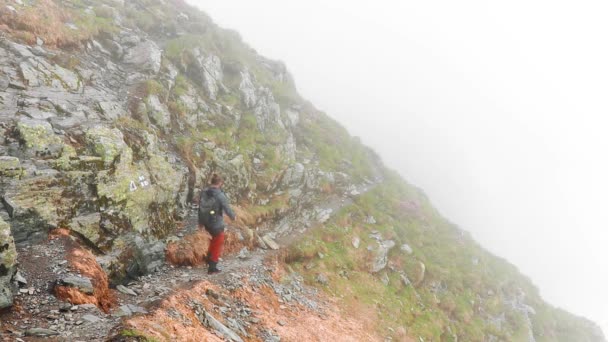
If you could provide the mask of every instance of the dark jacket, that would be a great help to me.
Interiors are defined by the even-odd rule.
[[[218,188],[210,187],[202,190],[199,196],[199,206],[201,201],[203,193],[207,191],[207,195],[213,195],[217,199],[220,204],[219,212],[217,214],[217,218],[214,223],[210,226],[205,226],[205,228],[212,236],[216,235],[221,232],[224,231],[225,225],[223,218],[224,213],[230,217],[233,221],[236,217],[235,214],[231,207],[230,207],[228,199],[224,192]],[[199,224],[204,224],[199,216]]]

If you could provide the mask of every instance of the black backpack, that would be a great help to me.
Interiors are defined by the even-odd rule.
[[[201,223],[207,227],[211,227],[217,222],[218,218],[221,214],[220,202],[215,196],[211,189],[207,189],[202,192],[200,197],[199,208],[199,223]]]

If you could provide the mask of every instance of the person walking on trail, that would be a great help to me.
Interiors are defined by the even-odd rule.
[[[225,224],[223,218],[224,212],[233,221],[237,218],[229,203],[228,198],[221,189],[224,183],[222,177],[213,173],[210,186],[201,191],[199,202],[199,215],[198,219],[199,227],[203,227],[209,232],[212,237],[207,255],[208,271],[209,274],[217,273],[221,271],[217,266],[223,247],[225,235]]]

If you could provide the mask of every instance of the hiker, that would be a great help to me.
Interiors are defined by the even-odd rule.
[[[209,247],[206,260],[208,264],[208,274],[217,273],[221,271],[217,266],[223,247],[225,235],[224,231],[225,227],[223,216],[225,212],[233,222],[237,218],[229,204],[228,199],[225,194],[221,189],[224,183],[222,177],[216,174],[212,174],[211,183],[209,187],[202,190],[200,195],[199,204],[199,215],[198,219],[199,227],[203,227],[209,232],[212,237]]]

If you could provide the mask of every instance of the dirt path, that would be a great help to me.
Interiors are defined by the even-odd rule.
[[[254,287],[263,285],[273,289],[280,295],[284,291],[292,294],[285,298],[298,298],[297,303],[302,309],[310,310],[323,317],[325,310],[315,291],[301,284],[301,279],[285,288],[272,279],[274,269],[264,264],[277,255],[277,251],[258,248],[251,251],[243,250],[235,255],[226,256],[220,263],[223,272],[209,276],[205,266],[191,267],[176,267],[166,264],[154,273],[144,276],[126,285],[128,294],[115,290],[118,305],[107,313],[90,304],[73,306],[59,301],[50,293],[55,280],[70,271],[66,260],[65,251],[72,247],[68,237],[61,237],[38,245],[20,247],[18,251],[22,274],[28,282],[16,299],[16,306],[9,312],[0,314],[1,341],[104,341],[116,333],[118,328],[123,325],[126,317],[134,317],[141,314],[152,314],[160,308],[160,303],[178,293],[199,287],[201,283],[218,285],[223,289],[238,289],[241,283],[254,283]],[[353,198],[346,196],[331,196],[323,203],[303,213],[298,217],[287,217],[277,223],[277,232],[272,228],[266,231],[275,236],[280,246],[288,246],[296,240],[309,229],[319,225],[340,209],[353,203]],[[288,220],[297,222],[306,216],[308,227],[281,233],[280,227]],[[184,233],[192,232],[196,227],[196,213],[193,209],[188,220]],[[373,188],[374,184],[366,184],[356,189],[355,194],[365,193]],[[275,328],[275,333],[284,328],[280,326]],[[261,332],[271,337],[273,332]],[[323,212],[319,216],[318,208],[322,208]]]

